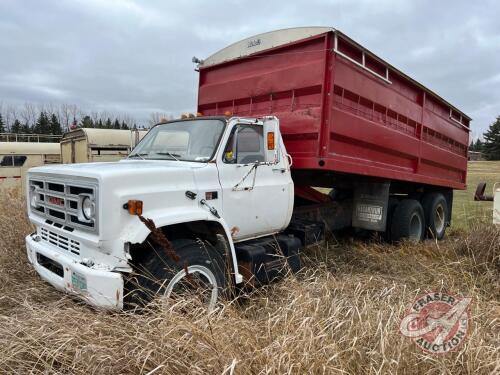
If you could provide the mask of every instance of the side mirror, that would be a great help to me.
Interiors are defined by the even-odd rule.
[[[277,118],[273,117],[271,118],[267,118],[264,122],[264,140],[265,146],[266,162],[274,163],[275,164],[279,162],[279,139],[280,141],[279,124]]]

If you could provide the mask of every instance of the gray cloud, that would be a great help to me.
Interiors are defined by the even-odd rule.
[[[66,0],[27,1],[1,0],[0,5],[0,102],[15,104],[30,102],[75,103],[87,110],[106,110],[130,113],[142,122],[154,111],[178,113],[195,109],[197,78],[191,59],[193,55],[203,58],[231,43],[251,35],[280,28],[310,25],[324,25],[336,27],[411,76],[438,93],[474,118],[473,133],[478,136],[500,112],[500,25],[498,18],[500,7],[494,0],[482,1],[480,6],[468,1],[400,1],[396,0],[326,1],[315,0],[288,2],[276,1],[202,1]]]

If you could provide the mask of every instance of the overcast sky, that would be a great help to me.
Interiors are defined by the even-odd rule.
[[[197,74],[191,61],[192,56],[203,58],[233,42],[255,34],[281,28],[301,26],[331,26],[337,28],[439,94],[472,117],[473,134],[480,134],[500,113],[500,1],[485,1],[392,0],[356,1],[349,0],[329,1],[310,0],[298,1],[216,1],[50,0],[0,0],[0,101],[5,104],[40,103],[75,103],[87,111],[98,110],[129,113],[140,122],[145,122],[151,112],[159,111],[176,114],[196,109]]]

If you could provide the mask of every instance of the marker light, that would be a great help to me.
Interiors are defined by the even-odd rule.
[[[268,132],[267,135],[267,149],[270,150],[274,150],[275,148],[275,136],[274,132]]]
[[[129,214],[132,215],[142,215],[143,211],[143,201],[139,200],[129,200],[124,206],[125,209],[127,209]]]

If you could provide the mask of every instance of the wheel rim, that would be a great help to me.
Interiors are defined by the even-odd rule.
[[[417,213],[415,213],[411,216],[410,223],[410,232],[409,239],[411,240],[418,241],[421,239],[422,233],[422,221],[420,217]]]
[[[440,203],[436,208],[434,212],[434,223],[435,229],[437,234],[441,233],[444,229],[445,225],[445,214],[444,207]]]
[[[210,295],[207,302],[207,307],[210,312],[215,308],[218,296],[218,287],[216,278],[212,271],[206,267],[201,265],[193,265],[186,268],[188,269],[183,269],[172,277],[165,289],[164,297],[168,300],[174,292],[175,288],[181,286],[181,283],[188,281],[185,285],[193,285],[194,283],[190,280],[188,278],[198,277],[208,288]]]

